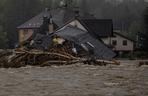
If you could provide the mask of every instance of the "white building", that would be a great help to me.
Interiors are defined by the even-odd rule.
[[[134,50],[134,45],[135,41],[129,38],[129,37],[122,34],[120,33],[122,32],[114,32],[113,35],[113,37],[103,38],[102,39],[105,44],[110,45],[111,45],[114,51],[119,52],[133,52]]]

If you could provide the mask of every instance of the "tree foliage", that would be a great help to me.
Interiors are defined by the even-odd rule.
[[[147,53],[148,53],[148,7],[147,7],[144,12],[144,17],[143,21],[144,31],[138,35],[140,35],[140,37],[141,49]]]
[[[7,41],[8,41],[7,37],[7,33],[2,31],[4,30],[3,29],[1,25],[0,27],[0,48],[3,49],[1,48],[6,48],[7,46]]]

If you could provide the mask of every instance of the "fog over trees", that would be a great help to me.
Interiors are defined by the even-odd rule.
[[[113,19],[114,25],[114,30],[119,30],[126,31],[130,33],[134,36],[137,32],[142,32],[143,30],[143,16],[145,8],[148,6],[148,3],[144,0],[0,0],[0,44],[1,46],[0,47],[3,48],[7,46],[9,47],[13,47],[14,44],[17,43],[17,32],[16,27],[37,14],[41,11],[48,7],[49,8],[51,9],[60,6],[61,2],[62,1],[67,3],[69,7],[79,7],[80,11],[89,12],[89,13],[94,15],[96,18],[101,19]]]

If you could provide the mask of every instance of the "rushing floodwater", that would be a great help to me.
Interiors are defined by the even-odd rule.
[[[15,69],[7,69],[1,68],[0,71],[0,96],[148,96],[148,66],[136,67],[136,61],[123,61],[120,66],[109,65],[105,67],[106,66],[99,66],[87,65],[79,64],[66,66],[62,66],[42,67],[44,68],[38,67],[31,67],[31,66]]]

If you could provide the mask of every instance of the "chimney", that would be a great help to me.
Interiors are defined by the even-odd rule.
[[[49,20],[49,33],[52,33],[54,31],[53,20],[52,15],[50,15]]]
[[[48,18],[45,14],[43,17],[43,24],[46,24],[48,19]]]
[[[75,16],[76,18],[79,17],[80,13],[79,15],[79,7],[75,7],[74,10]]]
[[[49,9],[47,8],[45,8],[45,12],[43,16],[43,24],[47,24],[48,20],[48,16],[49,18],[48,13]]]

